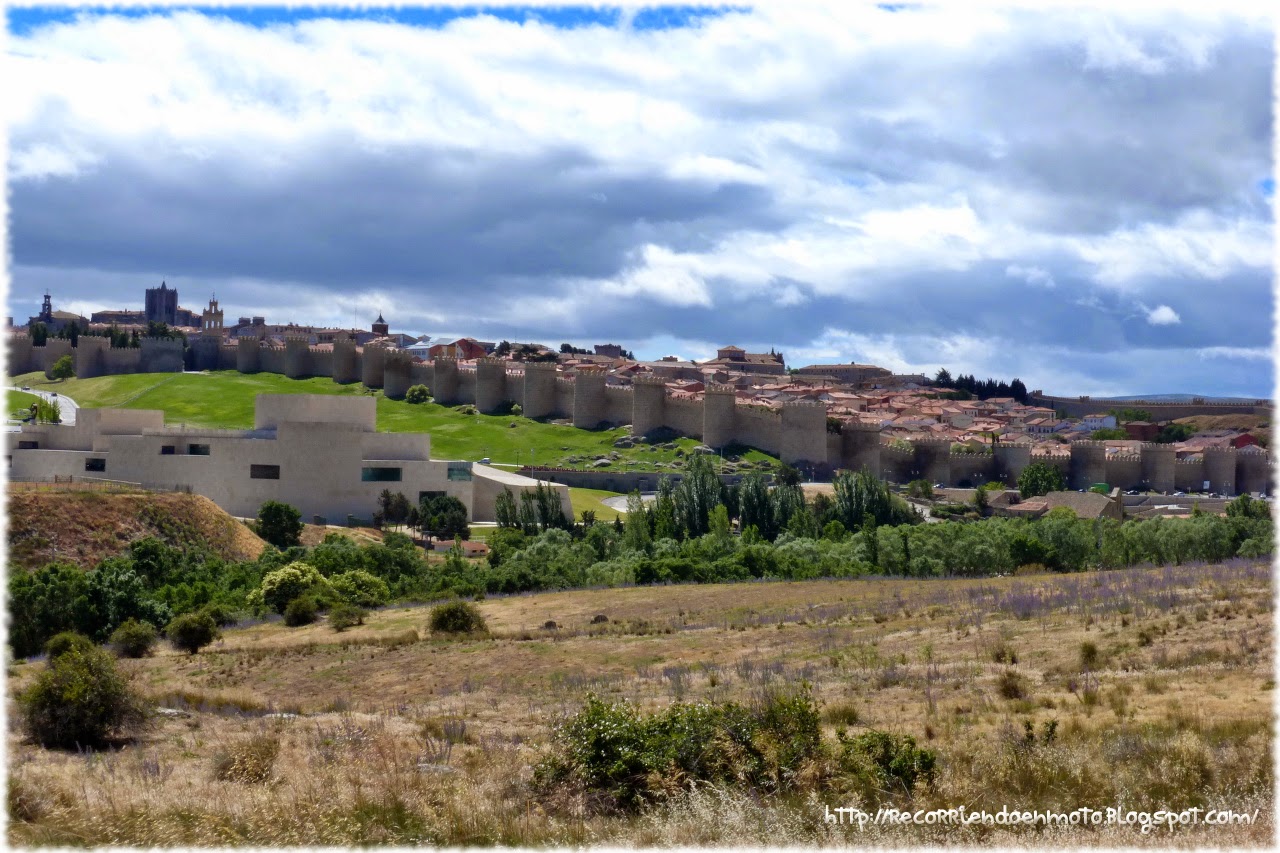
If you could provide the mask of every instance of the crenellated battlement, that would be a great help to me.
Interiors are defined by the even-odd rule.
[[[649,375],[638,375],[633,378],[633,384],[638,385],[662,387],[665,388],[667,381],[664,377]]]
[[[788,400],[782,402],[781,407],[784,409],[826,409],[826,403],[821,401],[805,400]]]

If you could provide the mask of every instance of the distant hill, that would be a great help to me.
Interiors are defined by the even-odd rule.
[[[197,495],[158,493],[113,493],[85,490],[43,490],[10,483],[8,501],[8,556],[10,568],[35,569],[56,559],[72,562],[86,569],[111,556],[125,552],[133,541],[150,535],[180,548],[205,548],[227,560],[256,559],[266,546],[262,540],[207,498]]]

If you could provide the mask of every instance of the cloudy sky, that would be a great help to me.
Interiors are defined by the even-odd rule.
[[[9,9],[3,107],[9,132],[9,312],[22,323],[48,288],[60,309],[141,308],[144,289],[165,280],[196,310],[215,292],[229,316],[264,315],[271,321],[366,327],[381,310],[396,331],[497,340],[623,344],[642,356],[711,357],[718,345],[784,351],[790,365],[850,360],[933,374],[937,369],[1013,378],[1054,393],[1271,395],[1273,387],[1272,72],[1276,27],[1252,2],[1223,12],[1171,1],[1124,6],[829,5],[693,8],[126,9]]]

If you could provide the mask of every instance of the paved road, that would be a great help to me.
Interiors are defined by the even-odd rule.
[[[59,403],[61,415],[61,423],[73,426],[76,422],[76,414],[79,407],[77,403],[70,398],[54,392],[47,392],[34,389],[24,391],[47,400],[55,400]],[[15,386],[8,386],[8,390],[22,391],[25,389]]]

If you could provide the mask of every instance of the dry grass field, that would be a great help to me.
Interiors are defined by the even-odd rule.
[[[610,589],[492,598],[480,603],[490,634],[451,639],[429,633],[427,608],[387,608],[340,635],[321,624],[290,629],[275,621],[228,630],[221,641],[192,657],[169,650],[122,665],[156,706],[175,710],[140,739],[116,751],[86,754],[47,751],[22,740],[11,699],[44,663],[10,665],[9,843],[83,846],[436,844],[443,845],[911,844],[961,842],[1053,846],[1269,846],[1272,841],[1272,585],[1267,563],[1235,562],[1098,573],[966,580],[859,580]],[[764,796],[730,787],[674,785],[672,796],[635,815],[602,813],[577,796],[549,798],[531,784],[555,724],[579,710],[589,693],[653,710],[678,702],[751,702],[761,691],[782,685],[811,692],[821,708],[826,736],[841,728],[909,734],[938,754],[935,782],[889,802],[903,808],[1134,809],[1228,808],[1258,814],[1255,825],[1182,827],[1142,834],[1136,826],[1032,828],[934,826],[854,827],[824,822],[825,807],[859,806],[817,786]],[[217,767],[262,768],[262,781],[218,777]]]

